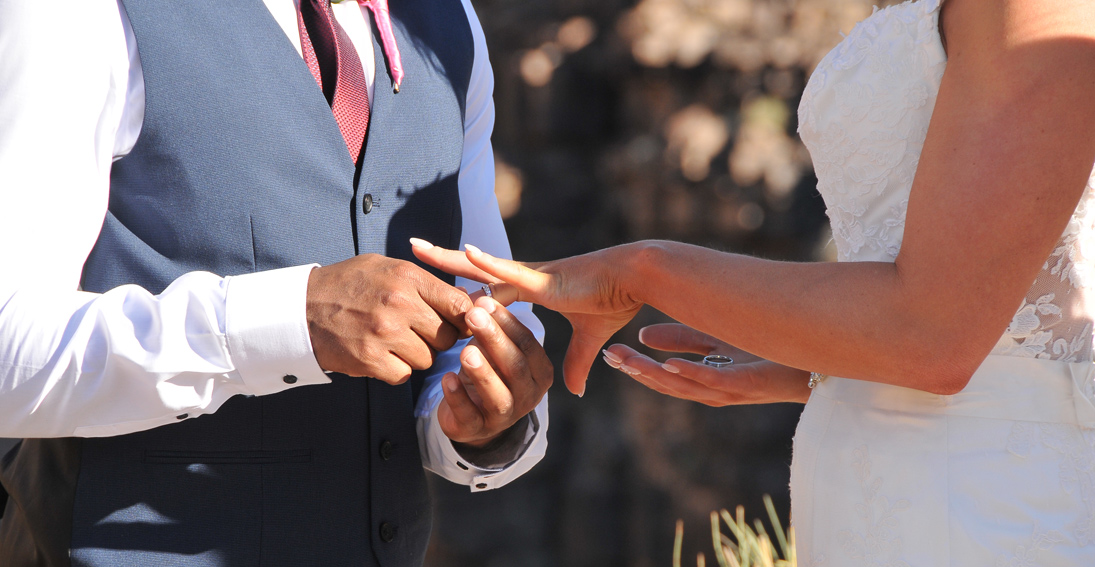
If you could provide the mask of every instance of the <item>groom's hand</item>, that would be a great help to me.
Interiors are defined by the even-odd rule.
[[[476,448],[486,447],[534,409],[552,384],[554,369],[544,349],[529,330],[501,304],[488,296],[475,300],[475,306],[467,312],[466,321],[474,337],[461,353],[461,370],[459,374],[449,373],[441,379],[445,397],[438,409],[438,419],[443,432],[452,440]]]
[[[469,336],[464,316],[473,305],[468,296],[411,263],[372,254],[367,254],[313,270],[308,281],[307,300],[307,319],[314,352],[320,368],[353,376],[368,376],[393,384],[403,383],[410,377],[412,370],[423,370],[432,366],[437,352],[449,349],[461,338]]]

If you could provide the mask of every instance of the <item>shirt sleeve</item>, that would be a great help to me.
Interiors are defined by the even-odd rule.
[[[136,51],[122,11],[114,0],[60,0],[48,3],[0,1],[0,179],[0,367],[0,437],[106,436],[134,432],[213,412],[232,395],[272,393],[296,385],[327,382],[312,353],[304,313],[307,281],[312,265],[226,279],[209,273],[186,274],[158,296],[136,286],[124,286],[100,295],[78,291],[80,273],[106,215],[110,165],[119,152],[119,141],[141,123],[131,107],[144,85],[131,85]]]
[[[494,192],[494,158],[490,140],[495,118],[493,95],[494,78],[487,54],[486,40],[480,23],[469,0],[462,0],[473,34],[475,54],[466,104],[464,150],[458,182],[463,221],[461,245],[471,243],[496,256],[509,259],[512,255]],[[447,371],[459,372],[459,354],[465,343],[461,342],[452,349],[440,354],[420,396],[417,409],[420,449],[426,468],[456,483],[470,486],[472,491],[482,491],[500,487],[524,474],[543,458],[547,448],[548,402],[546,394],[528,420],[528,429],[513,461],[506,466],[485,468],[462,458],[442,431],[437,420],[437,406],[443,398],[440,379]],[[543,342],[544,328],[527,303],[515,303],[508,308],[518,318]],[[472,291],[482,285],[459,278],[456,283]]]

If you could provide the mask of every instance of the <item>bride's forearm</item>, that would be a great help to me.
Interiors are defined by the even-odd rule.
[[[833,375],[899,385],[937,393],[954,393],[961,389],[993,345],[992,332],[980,332],[965,326],[972,322],[955,320],[963,314],[918,295],[905,284],[897,264],[877,262],[835,263],[794,263],[763,260],[674,242],[646,241],[626,246],[622,251],[625,265],[620,268],[626,293],[684,323],[762,357],[793,367]]]

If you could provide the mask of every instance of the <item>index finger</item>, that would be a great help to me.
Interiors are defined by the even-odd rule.
[[[527,264],[493,256],[470,244],[465,244],[466,256],[470,263],[493,277],[498,281],[511,286],[516,293],[516,301],[524,301],[544,305],[552,282],[552,276],[536,269],[540,264]]]
[[[531,330],[527,327],[503,305],[492,299],[481,299],[476,301],[477,305],[484,306],[491,314],[500,329],[526,358],[534,382],[545,390],[552,384],[554,373],[554,368],[545,350]]]
[[[522,387],[520,382],[529,381],[546,390],[546,384],[550,385],[553,372],[551,363],[535,335],[502,305],[491,299],[483,298],[475,302],[476,308],[480,308],[489,315],[484,325],[473,329],[476,342],[491,361],[500,378],[517,393],[529,394],[528,387]],[[470,319],[475,310],[469,314]]]
[[[465,293],[435,278],[431,275],[425,281],[423,285],[418,286],[419,294],[423,301],[443,319],[461,331],[464,337],[471,336],[464,316],[472,306],[472,299]]]
[[[412,252],[422,261],[449,274],[484,283],[498,283],[502,281],[471,263],[463,252],[443,248],[418,238],[411,238]]]

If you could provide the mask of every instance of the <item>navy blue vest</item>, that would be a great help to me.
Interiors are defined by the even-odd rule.
[[[472,36],[460,0],[400,0],[391,2],[393,24],[407,74],[400,93],[393,94],[382,49],[374,41],[376,80],[366,152],[356,173],[331,112],[310,72],[260,0],[125,0],[144,71],[147,115],[134,150],[112,167],[109,211],[100,237],[84,269],[83,289],[101,292],[123,284],[137,284],[157,294],[178,276],[195,269],[230,275],[315,262],[328,264],[367,252],[411,260],[408,238],[415,235],[454,248],[462,230],[457,182],[462,152],[464,107],[473,58]],[[70,546],[72,565],[305,566],[421,565],[430,529],[429,501],[415,433],[413,382],[395,388],[375,380],[333,376],[333,384],[298,388],[272,396],[231,398],[217,413],[125,437],[82,440],[26,440],[4,465],[3,478],[14,500],[40,504],[42,509],[16,510],[0,522],[0,564],[63,565]]]

